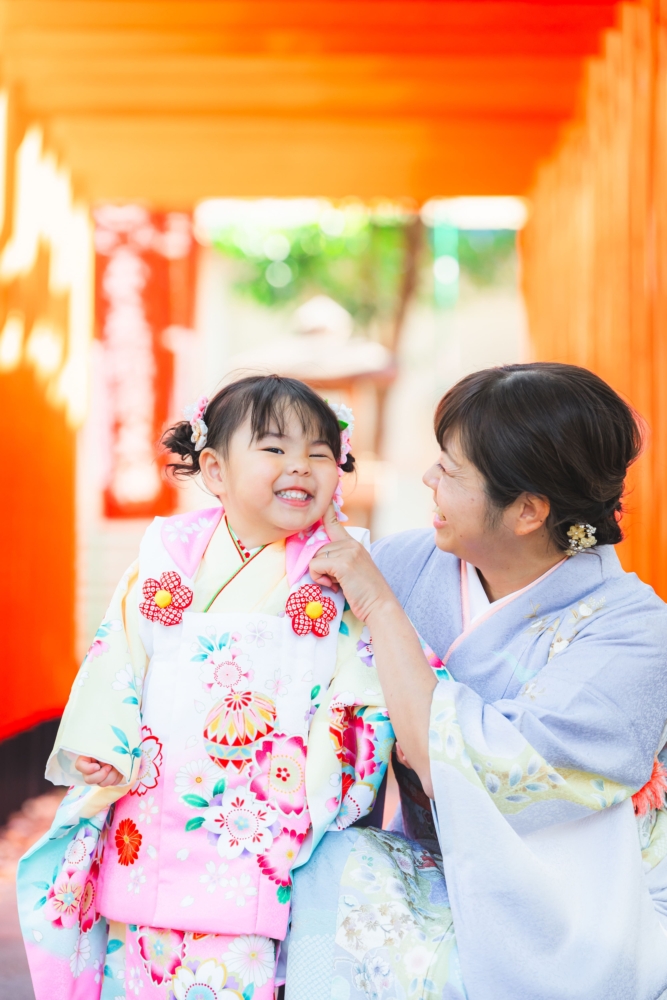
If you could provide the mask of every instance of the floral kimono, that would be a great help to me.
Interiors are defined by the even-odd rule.
[[[228,525],[221,508],[156,521],[144,536],[138,562],[128,570],[77,676],[46,772],[53,783],[72,784],[50,831],[22,860],[19,871],[20,914],[37,1000],[116,1000],[137,996],[167,1000],[270,1000],[274,992],[277,946],[288,930],[292,868],[305,862],[328,828],[342,829],[370,813],[384,775],[393,740],[375,668],[368,656],[368,637],[339,594],[314,585],[308,574],[309,560],[329,538],[321,526],[250,552]],[[87,787],[72,764],[80,753],[115,765],[126,781],[111,788]]]
[[[286,1000],[410,1000],[562,1000],[652,1000],[667,995],[667,821],[664,768],[667,710],[667,609],[651,588],[622,570],[613,547],[602,547],[566,559],[528,587],[497,602],[471,620],[465,563],[435,548],[431,533],[416,531],[381,540],[373,555],[418,630],[438,655],[429,737],[434,803],[427,799],[415,774],[397,765],[402,810],[391,832],[367,829],[328,834],[294,884],[292,927],[287,950]]]

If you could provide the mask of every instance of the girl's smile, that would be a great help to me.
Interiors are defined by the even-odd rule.
[[[305,490],[297,489],[283,489],[275,491],[275,496],[282,501],[294,507],[306,507],[314,500],[313,495]]]
[[[230,524],[249,548],[271,543],[306,529],[322,518],[331,501],[338,482],[338,457],[322,439],[317,427],[304,427],[298,413],[287,409],[281,427],[273,425],[259,439],[253,436],[249,418],[241,424],[230,440],[227,455],[223,456],[208,447],[201,452],[200,465],[204,481],[209,490],[220,498]]]

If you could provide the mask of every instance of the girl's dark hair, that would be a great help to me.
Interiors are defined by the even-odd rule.
[[[304,432],[314,432],[331,450],[337,461],[340,457],[341,443],[339,424],[334,411],[317,393],[306,384],[296,379],[274,375],[245,377],[229,384],[219,391],[208,403],[203,418],[208,428],[207,445],[226,457],[232,436],[249,414],[253,440],[261,438],[272,428],[284,433],[286,411],[291,410],[297,414]],[[192,476],[200,471],[199,452],[195,450],[190,422],[186,420],[171,426],[162,436],[161,443],[166,450],[180,456],[182,462],[171,462],[167,466],[177,478]],[[355,461],[351,454],[341,466],[344,472],[353,472]]]
[[[552,507],[546,524],[558,549],[569,549],[568,530],[572,524],[583,523],[595,527],[598,545],[617,544],[623,537],[619,523],[627,467],[639,456],[642,446],[642,429],[637,415],[606,382],[585,368],[564,364],[540,362],[529,364],[516,364],[483,370],[463,378],[448,391],[439,404],[435,416],[435,433],[441,448],[454,432],[459,434],[462,450],[484,477],[489,500],[498,511],[508,507],[523,491],[547,498]]]

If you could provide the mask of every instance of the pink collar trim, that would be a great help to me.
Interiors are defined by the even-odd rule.
[[[444,667],[455,650],[477,627],[486,621],[494,614],[534,587],[545,579],[567,560],[566,556],[541,576],[523,588],[494,603],[485,613],[476,618],[474,622],[470,623],[470,615],[468,591],[467,568],[465,561],[460,561],[463,631],[451,644],[442,662]]]
[[[291,588],[306,574],[310,561],[321,548],[330,541],[329,537],[320,520],[306,530],[286,538],[286,573]]]
[[[166,550],[176,565],[189,579],[193,579],[206,549],[223,515],[223,507],[219,506],[212,509],[196,510],[164,519],[161,529],[161,540]]]
[[[205,551],[224,513],[222,506],[214,508],[189,512],[164,519],[161,528],[161,539],[166,550],[182,573],[191,580],[194,578]],[[308,529],[286,538],[286,572],[290,586],[294,586],[307,572],[309,563],[322,546],[331,541],[322,524],[321,520]]]

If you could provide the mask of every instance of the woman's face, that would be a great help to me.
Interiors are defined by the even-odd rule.
[[[464,455],[457,435],[452,435],[441,452],[439,460],[424,474],[423,481],[434,492],[435,512],[433,520],[436,544],[441,550],[449,552],[475,565],[479,563],[479,556],[488,551],[489,545],[497,543],[499,532],[507,531],[500,517],[494,517],[485,490],[483,477],[479,471]]]

